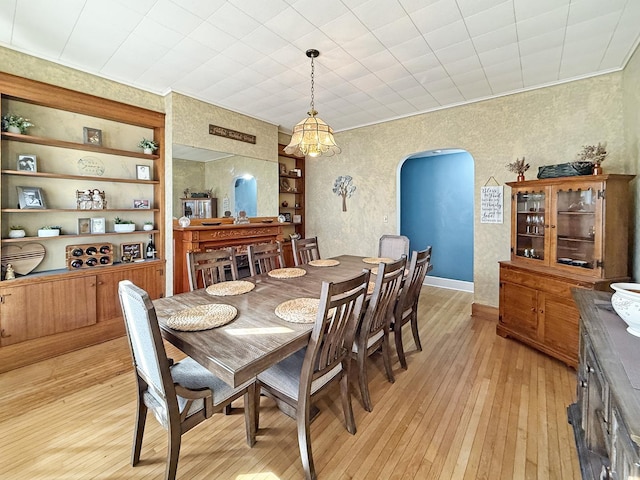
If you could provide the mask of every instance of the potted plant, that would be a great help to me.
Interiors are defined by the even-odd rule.
[[[603,144],[599,143],[596,145],[584,145],[581,150],[577,155],[577,162],[575,163],[582,164],[589,163],[593,165],[593,174],[597,175],[602,173],[601,163],[604,161],[608,154],[606,150],[606,143]]]
[[[144,222],[143,228],[145,231],[149,231],[153,230],[154,223],[151,221],[148,221]]]
[[[135,231],[135,222],[131,220],[126,220],[116,217],[114,220],[114,231],[118,233],[124,233],[131,232]]]
[[[156,150],[158,149],[158,143],[153,140],[152,140],[144,138],[139,142],[138,147],[143,149],[144,154],[151,154]]]
[[[41,237],[48,237],[59,236],[61,231],[61,227],[59,226],[42,226],[38,231],[38,236]]]
[[[513,162],[506,165],[507,169],[510,171],[518,174],[517,181],[524,181],[525,179],[524,173],[529,169],[530,165],[525,162],[525,158],[524,155],[522,159],[517,159]]]
[[[11,133],[26,134],[28,128],[34,126],[34,125],[30,120],[17,115],[10,114],[6,114],[2,116],[2,120],[1,125],[2,131],[7,131]]]
[[[10,227],[9,234],[9,238],[21,238],[26,236],[26,233],[23,226],[19,225],[13,225],[11,226]]]

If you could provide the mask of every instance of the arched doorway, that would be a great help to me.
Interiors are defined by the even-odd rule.
[[[400,167],[399,183],[400,207],[400,233],[410,238],[412,250],[422,249],[429,245],[433,247],[432,262],[434,267],[425,282],[432,285],[468,291],[473,291],[473,246],[474,224],[474,162],[472,156],[464,150],[435,150],[412,155],[405,160]]]

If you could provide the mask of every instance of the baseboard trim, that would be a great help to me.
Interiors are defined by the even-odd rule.
[[[497,323],[499,316],[499,309],[496,307],[481,304],[473,302],[471,310],[471,316],[477,318],[492,321]]]
[[[474,292],[474,286],[473,282],[462,281],[458,280],[442,278],[438,277],[426,276],[423,285],[433,286],[435,287],[448,289],[462,291],[472,293]]]

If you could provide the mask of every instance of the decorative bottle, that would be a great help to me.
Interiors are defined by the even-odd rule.
[[[147,259],[151,259],[155,258],[155,246],[153,240],[153,235],[149,235],[149,242],[147,243],[146,250],[146,257]]]

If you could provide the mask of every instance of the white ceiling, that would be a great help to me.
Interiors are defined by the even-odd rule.
[[[227,0],[0,0],[0,45],[159,94],[174,91],[276,124],[287,132],[304,117],[310,103],[310,61],[304,52],[311,47],[322,52],[315,62],[315,105],[320,117],[338,131],[492,97],[622,69],[640,39],[640,0]]]

